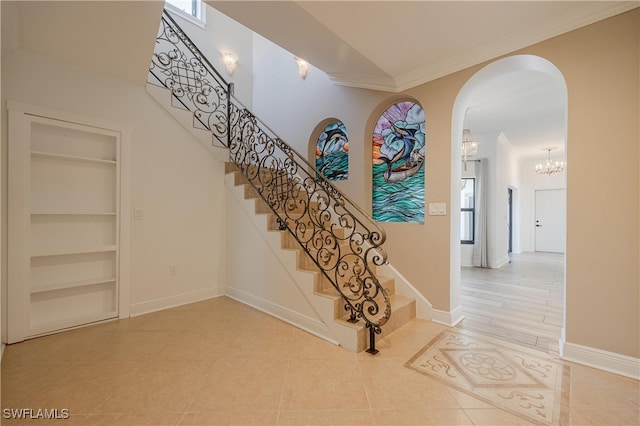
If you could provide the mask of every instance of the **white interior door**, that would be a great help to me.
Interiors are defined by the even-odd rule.
[[[566,189],[553,189],[549,190],[535,190],[535,250],[546,252],[564,253],[565,249],[566,227]]]

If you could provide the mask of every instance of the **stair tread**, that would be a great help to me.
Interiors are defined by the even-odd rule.
[[[403,305],[415,302],[415,299],[413,298],[397,294],[392,294],[394,295],[389,295],[389,298],[392,303],[392,308],[394,304],[399,304]]]
[[[392,310],[390,320],[382,328],[385,336],[405,324],[407,320],[414,318],[416,302],[413,298],[395,294],[395,278],[377,273],[375,276],[383,287],[388,290],[388,295]],[[356,345],[360,348],[366,347],[366,322],[361,319],[354,324],[348,321],[350,315],[344,310],[341,295],[334,289],[327,286],[331,284],[316,282],[314,286],[313,294],[318,297],[324,298],[334,302],[334,321],[338,324],[357,330],[359,343]],[[283,237],[280,242],[280,249],[289,251],[296,250],[297,254],[296,269],[300,271],[315,274],[320,274],[318,266],[308,259],[307,253],[295,240],[293,245],[289,233],[282,233]],[[260,197],[252,187],[237,166],[232,163],[224,169],[229,173],[235,174],[234,183],[238,186],[243,185],[245,189],[244,194],[247,200],[256,199],[254,214],[269,214],[275,217],[273,212],[265,212],[266,206]],[[267,226],[268,230],[281,231],[272,228],[271,218]],[[376,270],[374,265],[371,270]]]

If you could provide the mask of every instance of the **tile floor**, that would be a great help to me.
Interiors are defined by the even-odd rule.
[[[70,419],[57,421],[0,419],[3,425],[25,424],[100,425],[521,425],[527,422],[402,366],[445,327],[428,321],[416,319],[377,343],[380,354],[351,353],[229,298],[221,297],[168,310],[35,339],[7,346],[2,363],[1,392],[2,408],[19,408],[69,410]],[[571,364],[570,416],[573,425],[636,425],[640,423],[638,381]]]

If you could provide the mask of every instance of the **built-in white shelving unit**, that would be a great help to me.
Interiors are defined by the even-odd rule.
[[[116,131],[37,115],[23,114],[10,121],[10,125],[23,122],[22,130],[10,132],[10,174],[13,179],[10,192],[10,225],[21,231],[10,237],[10,257],[21,265],[10,269],[9,286],[10,318],[25,322],[19,327],[14,327],[9,340],[17,341],[34,336],[107,319],[118,317],[119,307],[120,219],[120,160],[121,134]]]

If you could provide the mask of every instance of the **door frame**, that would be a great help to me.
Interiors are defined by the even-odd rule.
[[[450,217],[449,282],[449,305],[447,310],[450,314],[451,321],[447,324],[453,326],[464,319],[461,306],[460,277],[460,210],[459,181],[461,174],[461,139],[466,111],[471,105],[474,92],[485,83],[502,75],[516,71],[533,70],[541,72],[562,83],[563,96],[565,101],[563,112],[565,123],[567,129],[567,106],[566,99],[568,99],[566,83],[561,71],[551,62],[539,56],[523,54],[510,56],[493,61],[476,72],[466,81],[456,96],[453,107],[451,119],[451,136],[450,153],[451,157],[450,180],[450,193],[451,213]],[[565,254],[564,270],[565,274],[565,294],[563,310],[564,314],[561,334],[560,349],[562,355],[565,339],[565,332],[567,313],[566,277],[567,273],[566,252]],[[565,149],[569,141],[565,137]]]
[[[508,186],[507,191],[508,215],[507,214],[508,228],[508,241],[507,252],[509,256],[512,253],[513,249],[513,201],[514,192],[512,188]]]
[[[29,180],[24,178],[25,168],[30,160],[30,141],[26,132],[30,117],[34,116],[108,130],[120,133],[119,160],[119,173],[117,177],[119,190],[118,214],[119,218],[117,231],[119,235],[117,295],[118,318],[129,318],[130,278],[131,210],[131,130],[128,126],[85,116],[7,99],[8,121],[8,163],[14,167],[8,167],[8,193],[7,210],[9,227],[13,232],[8,233],[7,304],[7,344],[22,341],[29,335],[29,309],[25,305],[27,286],[21,281],[28,276],[26,259],[28,245],[24,237],[29,235],[25,218],[29,207],[27,186]]]

